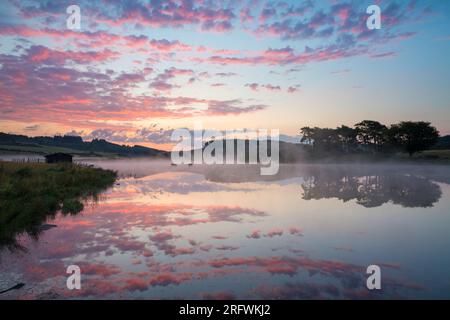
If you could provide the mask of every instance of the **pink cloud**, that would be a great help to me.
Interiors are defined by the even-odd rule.
[[[148,26],[155,27],[181,27],[187,25],[196,25],[200,26],[200,30],[221,32],[233,29],[232,22],[235,16],[232,10],[223,8],[218,5],[214,5],[210,4],[207,6],[202,3],[195,3],[183,1],[181,2],[170,0],[161,2],[150,5],[140,4],[124,5],[116,16],[111,16],[101,11],[97,16],[98,21],[102,23],[116,26],[127,24]]]
[[[249,87],[251,90],[256,91],[258,90],[259,86],[260,85],[256,83],[252,83],[250,84],[246,84],[245,87]]]
[[[281,87],[278,85],[264,84],[264,85],[256,83],[250,83],[245,85],[245,87],[247,87],[254,91],[258,91],[260,89],[258,88],[263,88],[269,91],[281,91]]]
[[[255,230],[249,235],[247,235],[247,238],[258,239],[261,237],[261,231],[259,230]]]
[[[192,279],[192,274],[190,273],[177,273],[179,274],[171,273],[162,273],[150,279],[149,284],[152,286],[163,286],[163,287],[171,285],[178,285],[181,283]]]
[[[298,85],[296,86],[292,86],[288,87],[287,92],[291,94],[295,93],[300,91],[300,86]]]
[[[65,64],[69,60],[82,64],[85,63],[97,63],[102,62],[113,59],[118,57],[118,53],[107,49],[103,51],[95,52],[96,51],[85,52],[63,51],[52,50],[47,48],[43,46],[37,45],[39,46],[33,46],[29,49],[28,54],[28,60],[34,63],[41,63],[43,62],[53,64]]]
[[[90,119],[103,120],[129,120],[152,117],[185,117],[204,114],[217,115],[239,114],[263,110],[266,106],[258,105],[245,106],[240,100],[221,101],[187,97],[174,97],[139,95],[132,94],[128,89],[146,83],[160,89],[172,88],[178,85],[170,82],[177,77],[190,76],[194,73],[188,69],[168,68],[151,81],[146,77],[153,71],[150,67],[134,73],[97,72],[93,70],[81,71],[66,66],[66,62],[74,60],[83,63],[108,60],[115,55],[108,51],[96,53],[87,52],[57,51],[41,46],[34,46],[20,56],[0,55],[2,70],[0,77],[0,101],[4,119],[16,120],[25,119],[27,123],[40,121],[67,124],[72,122],[85,127],[98,129],[102,127],[102,122],[92,123]],[[190,106],[203,106],[207,108],[198,111]],[[184,108],[172,109],[171,106],[183,106]],[[71,118],[65,116],[69,111]],[[45,83],[40,79],[46,79]]]
[[[292,228],[288,228],[290,229],[288,230],[291,235],[302,235],[302,229],[294,227],[290,227]]]
[[[283,230],[278,228],[276,228],[269,230],[265,235],[266,237],[270,237],[271,238],[275,236],[279,236],[283,235]]]
[[[223,292],[215,292],[205,293],[201,294],[202,298],[206,300],[232,300],[236,299],[236,297],[233,293],[225,291],[221,291]]]
[[[145,280],[138,278],[130,278],[132,279],[127,279],[125,280],[126,284],[122,287],[123,290],[132,291],[144,291],[148,290],[149,286],[149,285]]]

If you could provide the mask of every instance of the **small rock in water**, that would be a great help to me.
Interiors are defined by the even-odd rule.
[[[58,225],[50,224],[44,224],[40,226],[40,230],[43,231],[49,230],[50,229],[58,227],[56,226]]]

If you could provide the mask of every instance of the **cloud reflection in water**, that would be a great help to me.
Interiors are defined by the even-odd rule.
[[[373,244],[378,232],[390,232],[392,237],[401,236],[402,229],[383,230],[387,216],[409,212],[408,224],[415,224],[419,213],[407,208],[422,208],[421,213],[428,211],[440,216],[439,198],[444,197],[448,205],[448,184],[437,182],[422,173],[409,174],[397,169],[381,168],[376,169],[339,167],[329,169],[317,165],[281,169],[277,177],[271,178],[223,172],[198,172],[199,168],[192,168],[190,172],[169,172],[134,178],[123,178],[98,204],[88,205],[80,215],[56,218],[54,222],[58,227],[45,231],[37,242],[22,235],[19,240],[29,252],[2,252],[0,258],[0,287],[9,287],[19,280],[26,284],[25,288],[2,295],[1,299],[16,298],[181,298],[204,299],[238,298],[289,299],[417,297],[423,294],[440,295],[428,287],[427,278],[415,279],[408,270],[415,269],[414,265],[406,265],[394,253],[401,249],[414,254],[413,248],[401,248],[401,242],[375,251]],[[365,289],[365,268],[376,261],[383,269],[383,291],[375,293]],[[65,266],[78,263],[82,271],[82,291],[65,290]],[[366,209],[381,207],[371,219],[371,229],[361,227],[361,216],[368,218]],[[441,266],[434,265],[430,268],[445,268]]]

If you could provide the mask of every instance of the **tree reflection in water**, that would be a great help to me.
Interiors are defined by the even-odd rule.
[[[422,176],[400,173],[395,173],[391,172],[383,173],[376,172],[367,174],[355,173],[349,170],[342,169],[340,170],[312,170],[309,175],[304,176],[305,181],[301,186],[303,190],[302,197],[305,200],[317,200],[331,198],[336,198],[345,202],[355,199],[358,204],[368,208],[378,207],[388,202],[408,208],[423,207],[421,208],[431,207],[438,202],[442,195],[441,189],[439,185],[429,179]]]
[[[230,166],[203,168],[196,167],[192,170],[204,174],[208,181],[226,183],[259,182],[263,181],[275,183],[286,180],[299,178],[302,190],[302,199],[307,200],[317,200],[331,198],[336,198],[346,202],[352,200],[367,208],[378,207],[389,202],[409,208],[419,207],[424,208],[431,207],[439,201],[442,195],[441,187],[437,183],[450,184],[450,170],[445,166],[405,165],[384,164],[300,164],[296,165],[281,165],[278,174],[271,176],[260,176],[258,166]]]

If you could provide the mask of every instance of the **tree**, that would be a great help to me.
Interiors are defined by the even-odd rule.
[[[365,145],[371,146],[375,147],[376,150],[380,151],[385,143],[386,139],[387,127],[379,122],[370,120],[365,120],[356,124],[355,127],[357,134],[357,138],[359,142]]]
[[[314,142],[314,146],[317,146],[316,145],[322,149],[328,151],[334,151],[338,148],[339,144],[339,140],[335,129],[327,128],[315,128],[314,134],[313,136]]]
[[[410,157],[415,153],[430,149],[434,145],[438,142],[439,136],[439,131],[428,122],[415,122],[407,121],[392,125],[388,134],[390,142],[395,146],[397,146],[403,149],[408,153]]]
[[[348,153],[350,151],[356,146],[357,142],[357,132],[355,129],[342,125],[343,126],[337,128],[336,131],[337,136],[339,140],[343,151]]]
[[[314,152],[319,151],[336,151],[339,147],[340,142],[337,135],[337,131],[335,129],[325,128],[320,128],[316,127],[312,128],[308,127],[301,128],[302,137],[301,142],[305,142],[312,145],[312,149]]]
[[[302,143],[306,142],[308,144],[312,144],[313,142],[313,137],[312,139],[314,132],[314,128],[306,127],[304,127],[300,129],[300,131],[302,136],[301,141]]]

